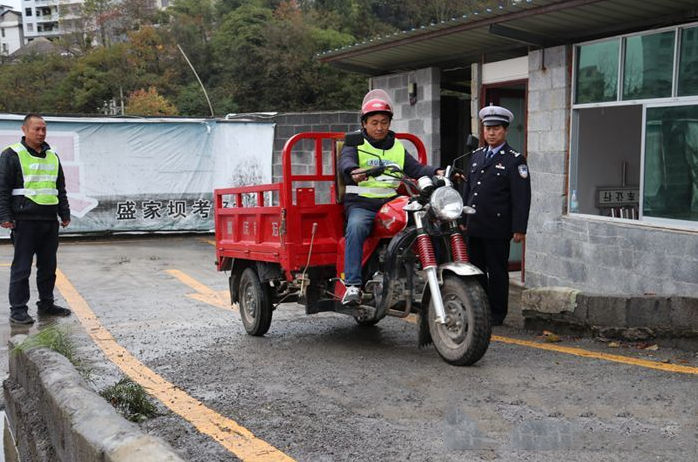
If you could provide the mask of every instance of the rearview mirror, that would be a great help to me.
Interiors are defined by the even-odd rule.
[[[479,144],[479,139],[475,136],[471,134],[469,134],[466,141],[466,146],[468,150],[472,151],[478,148]]]
[[[349,132],[345,134],[344,146],[355,147],[362,145],[364,141],[364,138],[361,130],[356,130],[358,131]]]

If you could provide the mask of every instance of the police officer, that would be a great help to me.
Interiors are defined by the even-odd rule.
[[[28,313],[27,304],[30,298],[29,279],[34,254],[36,256],[37,275],[36,279],[39,298],[37,303],[39,315],[68,316],[72,311],[54,304],[53,292],[56,278],[56,256],[58,245],[58,216],[63,227],[70,223],[70,213],[62,167],[56,154],[45,141],[46,133],[46,124],[43,118],[36,114],[29,114],[24,118],[22,129],[24,136],[21,141],[6,148],[0,156],[0,226],[11,230],[11,236],[14,247],[14,256],[10,271],[9,298],[11,309],[10,321],[14,324],[31,324],[35,321]]]
[[[364,142],[359,147],[343,146],[337,167],[344,176],[346,184],[346,194],[344,198],[344,207],[346,219],[344,273],[344,281],[346,288],[342,301],[343,305],[359,305],[361,301],[362,273],[362,251],[364,242],[371,232],[375,215],[382,206],[396,197],[399,183],[394,176],[384,175],[376,177],[368,177],[362,172],[366,169],[380,165],[397,165],[408,177],[417,178],[427,175],[443,174],[443,170],[436,167],[422,165],[406,151],[404,146],[390,129],[393,114],[392,103],[386,91],[376,88],[365,95],[361,110],[361,120]]]
[[[483,127],[485,146],[475,151],[471,157],[467,179],[463,187],[464,202],[476,210],[476,214],[468,215],[466,228],[470,261],[485,273],[481,278],[481,283],[487,292],[492,314],[492,325],[502,325],[508,310],[508,290],[509,286],[508,263],[511,240],[518,243],[523,241],[526,233],[531,197],[530,178],[526,160],[521,154],[510,147],[506,142],[507,130],[514,117],[510,111],[502,107],[492,105],[482,109],[479,114]]]

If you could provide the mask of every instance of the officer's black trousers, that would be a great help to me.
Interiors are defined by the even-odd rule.
[[[40,305],[50,305],[54,302],[53,291],[55,286],[57,261],[56,256],[58,245],[58,224],[57,220],[51,221],[20,220],[15,222],[15,226],[11,233],[11,237],[14,247],[14,257],[11,267],[9,290],[9,300],[12,311],[26,311],[30,295],[29,280],[34,254],[37,259],[37,272],[36,279]]]
[[[471,262],[486,274],[480,277],[480,281],[487,294],[491,309],[493,325],[501,325],[507,315],[508,307],[509,284],[508,263],[510,248],[510,239],[496,239],[473,237],[468,238],[468,251]]]

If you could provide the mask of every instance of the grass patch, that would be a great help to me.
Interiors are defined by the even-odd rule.
[[[33,349],[42,347],[50,349],[59,353],[67,358],[73,365],[77,360],[75,355],[76,349],[75,345],[68,333],[67,328],[60,326],[47,326],[37,333],[27,337],[12,350],[25,352]]]
[[[141,422],[150,418],[158,415],[156,408],[148,399],[148,395],[142,386],[134,382],[130,378],[125,378],[100,392],[100,395],[112,404],[121,415],[133,422]]]
[[[43,328],[37,333],[26,337],[22,342],[14,347],[12,352],[20,351],[25,352],[37,348],[47,348],[56,352],[67,358],[86,381],[91,382],[91,368],[87,367],[84,362],[77,358],[76,352],[77,348],[66,326],[52,325]]]

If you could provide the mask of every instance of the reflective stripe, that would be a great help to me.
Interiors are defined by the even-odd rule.
[[[47,188],[43,189],[25,189],[20,188],[20,189],[12,189],[12,195],[22,195],[26,196],[43,195],[58,195],[58,189],[51,189]]]
[[[29,182],[52,182],[57,178],[53,175],[25,175],[24,177],[24,181]]]
[[[395,190],[391,188],[378,188],[364,187],[352,185],[348,185],[344,188],[346,193],[359,194],[370,194],[375,196],[386,197],[391,197],[397,195]]]
[[[48,170],[50,171],[55,169],[54,165],[50,164],[46,164],[36,163],[34,164],[30,164],[29,167],[30,170]]]
[[[385,175],[381,175],[377,177],[375,177],[377,181],[379,181],[382,183],[386,184],[386,187],[395,188],[399,187],[400,185],[400,181],[391,176]]]

